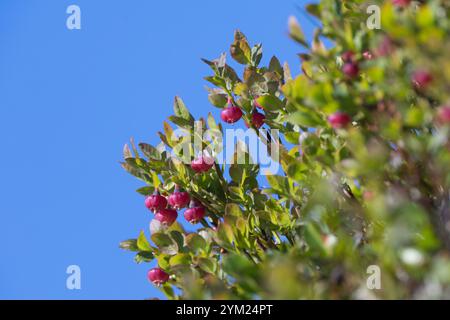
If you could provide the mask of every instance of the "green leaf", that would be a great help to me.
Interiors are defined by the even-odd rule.
[[[242,256],[235,254],[230,254],[225,257],[224,258],[224,269],[227,273],[234,274],[240,274],[240,276],[244,276],[246,274],[255,274],[254,269],[255,271],[254,265],[247,259]]]
[[[242,64],[247,64],[251,62],[251,50],[246,38],[245,35],[238,30],[235,31],[234,41],[230,48],[230,52],[233,59],[239,63]]]
[[[182,128],[189,129],[193,128],[192,127],[192,123],[189,121],[183,118],[176,116],[170,116],[168,119],[173,123]]]
[[[182,233],[176,230],[171,230],[170,233],[170,237],[175,241],[177,245],[180,250],[184,247],[184,238]]]
[[[140,168],[135,165],[131,164],[127,162],[122,162],[124,163],[120,163],[123,169],[125,170],[132,175],[145,182],[148,182],[149,180],[149,176]],[[128,158],[127,161],[131,159],[135,159],[133,158]]]
[[[199,251],[200,250],[205,250],[207,246],[205,239],[196,233],[192,233],[186,236],[186,244],[190,250],[191,250],[195,253]]]
[[[119,246],[120,248],[125,250],[134,251],[136,252],[140,250],[139,249],[137,245],[137,240],[135,239],[131,239],[123,241],[119,244]]]
[[[290,164],[287,172],[288,176],[298,182],[298,181],[302,181],[304,179],[304,175],[302,172],[302,165],[299,163],[295,162],[291,164]]]
[[[139,264],[139,263],[146,262],[151,262],[154,258],[154,256],[152,252],[144,251],[140,252],[134,257],[135,262]]]
[[[278,193],[284,195],[289,195],[290,191],[290,186],[288,178],[283,176],[275,175],[269,175],[268,174],[267,179],[271,187]]]
[[[151,237],[152,241],[157,245],[161,252],[169,255],[173,255],[177,253],[178,252],[178,248],[177,244],[173,241],[171,237],[170,238],[167,234],[161,233],[154,233]]]
[[[180,223],[179,221],[175,221],[169,228],[168,230],[171,231],[177,231],[181,234],[184,234],[185,231],[183,227]]]
[[[238,205],[234,203],[228,203],[225,208],[225,214],[231,216],[237,217],[241,217],[242,216],[242,212],[239,206],[240,205]]]
[[[148,159],[161,160],[161,153],[154,147],[149,144],[145,143],[139,143],[139,145],[138,145],[142,152]]]
[[[162,285],[161,289],[168,299],[174,300],[176,299],[176,295],[171,285],[167,283],[163,284],[165,285]]]
[[[216,107],[220,108],[224,108],[227,104],[228,99],[228,95],[224,93],[215,93],[211,92],[208,96],[208,99],[211,104]]]
[[[236,163],[233,164],[229,166],[229,174],[233,181],[240,185],[241,183],[241,179],[243,175],[243,166]]]
[[[223,258],[223,270],[228,274],[237,279],[239,284],[246,290],[250,292],[258,292],[260,288],[259,287],[259,281],[260,281],[258,273],[259,269],[251,262],[248,259],[241,255],[231,253]]]
[[[175,255],[170,258],[169,263],[171,267],[179,265],[187,265],[191,264],[192,261],[190,255],[188,254],[180,253]]]
[[[269,65],[269,69],[271,72],[275,72],[279,74],[282,78],[284,74],[283,68],[279,60],[274,56],[273,56],[270,61]]]
[[[326,48],[324,44],[320,39],[321,31],[320,29],[316,29],[314,32],[312,48],[312,52],[318,54],[322,54],[323,56],[326,52]],[[309,65],[308,61],[303,61],[302,68],[303,70],[307,70],[307,72],[308,76],[312,76],[312,70],[310,66]]]
[[[321,147],[321,142],[318,136],[314,134],[308,134],[302,141],[301,145],[301,149],[304,153],[309,155],[313,155],[317,153]]]
[[[432,8],[430,5],[421,5],[416,15],[416,19],[417,25],[421,27],[422,28],[427,28],[433,26],[434,22],[434,16]]]
[[[231,242],[233,241],[234,237],[232,227],[225,223],[219,223],[218,227],[217,228],[217,237],[220,245],[225,246],[229,248],[231,247]]]
[[[306,75],[302,74],[295,78],[295,80],[288,81],[285,74],[285,78],[287,82],[283,87],[282,90],[285,96],[292,102],[299,102],[310,94],[311,90],[311,82]]]
[[[144,186],[146,187],[142,187],[136,190],[136,192],[137,192],[142,195],[146,196],[151,195],[154,191],[154,187],[150,186]]]
[[[292,79],[292,77],[289,65],[286,61],[283,65],[283,77],[286,82],[291,81]]]
[[[164,270],[166,270],[170,269],[169,261],[171,256],[172,255],[164,254],[166,253],[162,253],[157,256],[158,266]]]
[[[161,183],[157,173],[156,172],[152,172],[152,180],[154,188],[156,188],[157,189],[160,185]]]
[[[307,7],[306,8],[307,12],[316,17],[319,18],[321,17],[321,13],[320,6],[319,4],[309,4],[305,6]]]
[[[226,81],[222,78],[218,76],[207,76],[209,77],[204,77],[205,80],[215,85],[216,86],[221,88],[225,90],[227,89]]]
[[[198,266],[204,271],[208,273],[214,274],[216,271],[217,267],[217,263],[211,258],[205,258],[201,257],[199,258],[198,259]]]
[[[160,132],[158,132],[158,135],[162,142],[166,145],[170,147],[172,147],[172,144],[171,143],[165,135],[166,134],[164,134]]]
[[[241,83],[237,83],[234,87],[234,93],[239,96],[241,96],[245,98],[248,98],[249,92],[249,88],[247,84],[245,83],[239,82]]]
[[[292,131],[293,132],[289,132],[285,133],[285,137],[287,142],[294,144],[298,144],[299,140],[300,133]]]
[[[243,201],[244,199],[244,195],[243,191],[241,187],[229,186],[228,189],[230,193],[232,199],[236,201]]]
[[[128,144],[125,144],[123,148],[123,156],[125,160],[128,158],[132,158],[133,156],[129,148]]]
[[[279,110],[283,108],[283,102],[281,101],[276,97],[272,95],[263,95],[258,98],[257,101],[263,108],[264,110],[269,111],[275,111]]]
[[[305,39],[305,37],[300,25],[297,20],[294,16],[290,16],[288,22],[289,36],[295,41],[296,41],[302,45],[307,48],[309,47]]]
[[[146,238],[144,231],[141,231],[137,240],[137,247],[138,247],[140,251],[152,251],[152,249],[149,243]]]
[[[327,251],[324,245],[320,234],[317,230],[314,225],[310,223],[305,226],[304,235],[306,243],[308,244],[313,254],[317,254],[325,256],[327,253]]]
[[[176,143],[176,139],[173,128],[172,128],[168,122],[164,121],[163,122],[163,126],[164,132],[166,139],[169,144],[169,146],[173,147]]]
[[[316,127],[325,126],[325,123],[320,116],[312,111],[298,111],[286,117],[286,121],[294,125],[299,125],[305,127]]]
[[[407,125],[411,127],[419,127],[422,125],[425,118],[424,111],[418,108],[410,108],[407,113],[406,116],[405,121],[406,125]]]
[[[173,243],[172,239],[166,234],[162,233],[154,233],[151,237],[152,241],[159,247],[162,247],[172,245]]]
[[[175,116],[182,118],[186,120],[193,126],[194,120],[193,116],[191,115],[189,111],[185,105],[183,101],[180,97],[176,96],[174,100],[174,112]]]
[[[251,56],[250,61],[251,59],[251,65],[256,67],[257,66],[258,66],[261,61],[263,54],[262,48],[262,44],[256,44],[251,50]]]
[[[228,274],[235,278],[240,280],[240,284],[245,286],[247,290],[256,291],[258,290],[258,270],[253,263],[243,256],[232,253],[230,253],[223,258],[223,270]]]
[[[212,114],[210,113],[208,113],[207,122],[208,125],[211,130],[217,130],[218,132],[222,132],[222,127],[218,124],[217,123],[214,118]]]

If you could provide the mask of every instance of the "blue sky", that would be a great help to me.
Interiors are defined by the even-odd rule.
[[[300,49],[286,37],[286,23],[289,15],[294,14],[302,21],[306,34],[310,35],[312,26],[300,14],[296,7],[306,1],[233,0],[229,1],[176,1],[62,0],[1,0],[0,5],[0,133],[3,141],[0,162],[0,242],[2,246],[0,262],[0,299],[142,299],[162,296],[146,279],[147,265],[135,265],[132,255],[118,249],[118,242],[136,236],[142,228],[147,232],[151,216],[143,205],[143,197],[133,191],[142,184],[119,167],[123,145],[132,135],[136,140],[157,144],[157,131],[161,129],[162,121],[171,114],[173,97],[179,94],[196,117],[212,111],[218,119],[218,111],[208,103],[203,76],[210,74],[208,68],[200,61],[201,57],[211,59],[228,50],[236,27],[244,32],[252,43],[263,42],[266,62],[275,53],[281,61],[288,61],[296,74],[299,66],[295,55]],[[66,27],[66,8],[73,3],[81,7],[83,29],[70,31]],[[80,265],[82,289],[71,291],[66,289],[66,267],[73,264]]]

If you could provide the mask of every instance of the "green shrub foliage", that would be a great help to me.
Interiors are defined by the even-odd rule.
[[[247,160],[243,164],[223,165],[215,163],[201,173],[172,156],[187,152],[177,148],[187,137],[196,137],[195,120],[179,97],[175,98],[173,115],[163,125],[160,146],[144,144],[125,146],[123,168],[146,184],[137,192],[149,197],[157,188],[162,196],[169,197],[177,186],[198,202],[192,207],[204,207],[207,215],[186,232],[181,209],[176,223],[164,227],[155,222],[150,233],[142,231],[137,238],[122,242],[120,247],[136,252],[135,261],[157,266],[171,277],[158,284],[169,299],[341,299],[450,298],[450,139],[450,30],[449,3],[444,0],[402,1],[357,1],[323,0],[306,6],[310,22],[314,20],[318,27],[311,39],[306,39],[297,20],[291,16],[288,24],[290,37],[299,44],[301,72],[296,76],[274,56],[267,66],[262,66],[262,45],[250,45],[243,32],[236,31],[227,62],[225,53],[215,60],[204,60],[210,67],[208,98],[212,105],[222,109],[232,104],[242,111],[244,121],[251,123],[254,110],[265,115],[264,128],[280,130],[280,140],[261,133],[258,138],[269,147],[274,143],[279,147],[280,171],[275,175],[262,176],[260,166]],[[367,25],[367,7],[372,4],[380,6],[381,28],[370,30]],[[221,131],[234,126],[214,119],[210,112],[207,117],[198,119],[202,127]],[[381,288],[370,287],[371,265],[380,269]],[[171,133],[180,127],[186,134],[179,137]],[[193,159],[196,155],[192,145],[186,155]],[[202,145],[207,146],[212,141],[202,140]]]

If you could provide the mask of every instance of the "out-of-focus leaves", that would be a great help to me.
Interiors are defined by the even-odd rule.
[[[295,125],[299,125],[305,127],[314,127],[323,126],[325,123],[320,116],[317,115],[317,114],[310,111],[298,111],[288,116],[286,120],[291,123]]]
[[[255,293],[258,289],[258,277],[257,270],[251,262],[243,256],[234,254],[230,254],[224,257],[223,267],[224,271],[234,277],[241,280],[239,282],[241,286],[248,290]]]
[[[306,5],[306,8],[307,12],[314,16],[318,18],[320,18],[321,11],[320,10],[320,5],[316,3],[312,3],[314,4],[310,4]]]
[[[297,20],[294,16],[290,16],[288,22],[289,34],[291,38],[299,43],[308,49],[308,45],[305,39],[305,37],[300,25]]]
[[[217,268],[217,264],[213,259],[203,258],[199,258],[198,260],[198,264],[201,269],[206,272],[213,274],[215,273]]]
[[[313,254],[322,255],[326,255],[327,252],[325,246],[324,248],[323,242],[321,236],[313,224],[307,224],[304,230],[304,234],[305,240],[308,245],[309,246],[312,253]]]

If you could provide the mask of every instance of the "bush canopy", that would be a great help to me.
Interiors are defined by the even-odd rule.
[[[228,55],[223,54],[215,60],[203,60],[212,70],[205,80],[209,83],[208,98],[212,106],[220,108],[222,121],[215,120],[211,114],[196,121],[179,96],[174,99],[174,111],[159,133],[161,144],[154,146],[145,143],[125,145],[123,168],[146,184],[137,191],[146,197],[146,206],[154,212],[149,239],[143,230],[137,238],[123,241],[121,247],[135,252],[135,261],[157,265],[147,276],[171,299],[401,299],[450,298],[450,58],[450,4],[443,0],[413,1],[353,1],[323,0],[306,5],[305,9],[318,26],[311,41],[307,41],[297,20],[291,16],[288,23],[290,37],[299,44],[301,72],[293,76],[288,65],[273,57],[267,66],[261,65],[263,51],[261,44],[251,45],[243,33],[236,30]],[[210,147],[221,143],[220,135],[200,135],[207,130],[217,133],[238,127],[237,121],[247,125],[281,168],[274,174],[264,173],[245,141],[236,144],[233,164],[218,161],[219,151]],[[368,19],[375,19],[378,13],[381,18],[380,29],[370,29]],[[183,220],[193,223],[190,232],[187,224]]]

